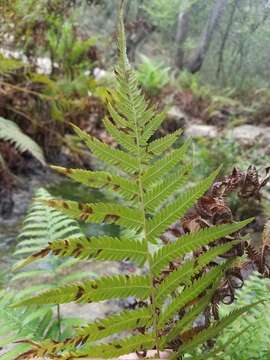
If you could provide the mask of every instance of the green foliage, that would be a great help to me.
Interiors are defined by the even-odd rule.
[[[20,98],[20,92],[31,97],[29,109],[17,107],[11,109],[11,114],[24,115],[22,120],[29,119],[40,129],[43,122],[48,122],[48,108],[50,112],[50,117],[54,120],[63,122],[72,120],[75,113],[77,115],[83,112],[89,103],[89,92],[95,96],[102,93],[102,89],[98,88],[99,93],[96,91],[98,86],[90,73],[95,61],[91,59],[91,49],[96,42],[94,37],[83,39],[79,36],[77,25],[73,17],[74,5],[72,1],[61,2],[57,0],[15,0],[6,5],[8,29],[3,30],[12,38],[9,47],[21,58],[29,65],[23,65],[24,70],[16,80],[16,97]],[[6,74],[22,66],[20,62],[8,59],[1,61],[0,57],[0,71],[6,67]],[[10,78],[10,88],[14,90],[13,78]],[[50,138],[57,138],[54,133]],[[41,106],[40,101],[42,102],[42,111]],[[60,124],[59,128],[63,129]]]
[[[96,40],[92,38],[85,40],[77,39],[73,24],[69,21],[64,22],[64,25],[61,20],[57,19],[54,22],[54,26],[51,26],[47,34],[48,47],[50,51],[51,57],[60,67],[60,71],[69,77],[74,78],[75,74],[80,74],[84,70],[90,70],[91,63],[87,58],[87,54],[91,46],[95,44]]]
[[[138,67],[137,74],[137,78],[140,84],[146,92],[152,95],[157,95],[163,87],[169,83],[170,79],[169,72],[169,68],[165,68],[163,65],[155,63],[145,56],[141,54],[141,62]]]
[[[52,289],[73,280],[80,279],[91,276],[91,273],[87,273],[80,271],[70,273],[70,269],[74,264],[74,259],[59,259],[53,256],[45,257],[37,266],[28,267],[24,270],[11,275],[9,281],[9,290],[2,290],[0,294],[0,320],[1,328],[0,332],[1,340],[1,344],[4,348],[4,352],[0,359],[13,360],[15,356],[30,348],[28,344],[18,344],[6,349],[6,346],[15,341],[23,339],[28,339],[34,341],[40,341],[48,338],[58,340],[71,336],[73,332],[73,326],[80,324],[81,326],[83,320],[70,317],[65,319],[62,315],[60,306],[55,307],[50,305],[25,307],[16,309],[12,309],[10,305],[14,300],[19,301],[30,293],[37,292],[43,289]],[[33,203],[25,220],[22,229],[14,255],[17,259],[43,248],[56,239],[63,237],[68,238],[79,239],[82,235],[78,224],[61,213],[45,205],[36,199]],[[37,198],[40,197],[50,199],[49,193],[45,189],[40,189],[35,194]],[[15,265],[14,270],[17,270],[23,264],[20,262]],[[27,288],[23,284],[28,284]]]
[[[231,310],[235,311],[240,307],[247,306],[253,302],[263,299],[269,299],[265,303],[255,307],[251,307],[244,316],[240,317],[224,331],[223,335],[218,337],[216,345],[217,350],[224,347],[226,343],[226,354],[216,351],[217,353],[215,357],[209,359],[236,360],[247,360],[251,359],[258,360],[265,360],[269,359],[270,352],[269,349],[269,312],[270,284],[269,279],[262,279],[258,273],[253,273],[246,281],[243,289],[237,291],[237,300],[232,306],[223,306],[221,309],[221,314],[224,318]]]
[[[14,310],[9,307],[10,303],[16,298],[16,292],[10,290],[7,292],[2,290],[0,294],[0,307],[1,321],[0,319],[1,328],[0,332],[1,338],[1,345],[4,349],[4,353],[0,356],[1,360],[11,360],[13,359],[22,352],[30,348],[28,344],[18,344],[10,349],[5,351],[5,347],[15,341],[25,338],[40,340],[44,339],[44,335],[49,328],[53,315],[51,308],[47,306],[42,307],[41,311],[37,308],[22,308]]]
[[[194,96],[196,98],[205,100],[210,98],[214,93],[210,86],[203,84],[200,78],[200,74],[192,74],[186,70],[181,70],[181,71],[177,80],[177,82],[182,90],[186,90],[191,91]]]
[[[227,136],[216,139],[207,139],[203,138],[197,139],[194,142],[193,153],[194,151],[194,168],[196,174],[203,177],[222,163],[222,175],[228,174],[235,165],[235,164],[242,165],[246,165],[244,161],[247,161],[244,156],[239,145],[235,141],[231,139]]]
[[[43,164],[45,164],[45,160],[41,149],[36,142],[33,141],[29,136],[25,135],[15,123],[9,120],[0,117],[0,139],[12,143],[17,150],[22,153],[26,151],[30,153]]]
[[[158,116],[153,109],[148,107],[126,55],[126,46],[123,19],[121,15],[119,27],[119,43],[120,59],[115,71],[117,81],[108,108],[111,118],[104,121],[105,129],[120,143],[118,148],[110,147],[75,127],[75,132],[85,143],[95,157],[109,165],[111,169],[107,178],[104,172],[91,172],[72,169],[60,169],[60,172],[65,173],[76,181],[92,186],[115,191],[119,197],[117,201],[109,203],[78,203],[74,201],[50,200],[44,199],[44,203],[79,220],[94,223],[114,223],[125,229],[128,236],[128,243],[125,237],[113,238],[109,237],[68,239],[62,233],[60,239],[53,241],[44,248],[28,258],[25,263],[40,259],[49,254],[61,256],[71,255],[75,258],[87,258],[124,260],[128,260],[126,246],[118,246],[122,242],[129,246],[130,258],[146,269],[146,275],[126,275],[104,276],[94,280],[87,280],[68,284],[26,297],[14,303],[13,307],[28,305],[58,304],[73,301],[80,303],[98,302],[103,300],[127,298],[131,296],[141,301],[143,308],[134,310],[129,313],[123,312],[110,319],[98,321],[77,329],[75,336],[65,343],[48,341],[34,343],[30,354],[26,353],[22,357],[77,358],[89,356],[93,357],[110,358],[136,351],[140,351],[155,348],[159,351],[172,346],[172,340],[184,333],[182,329],[166,338],[166,334],[176,326],[179,313],[191,314],[185,324],[186,328],[190,330],[207,302],[197,304],[198,297],[207,296],[215,290],[232,262],[223,261],[206,272],[201,271],[219,256],[233,248],[238,242],[232,241],[199,256],[201,247],[237,231],[252,220],[226,225],[214,226],[202,232],[186,234],[173,244],[163,245],[161,237],[170,225],[183,216],[207,190],[219,172],[215,170],[210,176],[187,189],[177,182],[174,176],[180,168],[185,175],[183,160],[188,148],[188,142],[173,150],[170,145],[178,138],[169,136],[157,142],[150,139],[165,118]],[[248,308],[243,307],[222,320],[215,322],[208,328],[196,334],[174,350],[176,355],[189,353],[209,339],[215,336]],[[173,260],[181,260],[180,267],[166,276],[167,265]],[[117,340],[106,341],[108,334],[121,334]],[[194,260],[186,260],[191,251],[196,251],[198,257]],[[132,193],[127,195],[126,187],[128,183]],[[122,332],[129,328],[129,336]],[[165,187],[165,193],[156,190]],[[104,340],[96,345],[95,339]],[[110,255],[113,248],[114,255]]]
[[[29,76],[33,84],[41,87],[41,92],[38,94],[40,99],[48,102],[50,109],[50,114],[53,120],[63,122],[65,122],[67,115],[72,116],[74,112],[75,114],[84,110],[87,96],[89,91],[95,94],[98,87],[96,82],[90,75],[90,77],[80,74],[72,79],[69,77],[62,77],[55,80],[49,76],[44,74],[31,73]],[[78,100],[78,93],[82,97]]]
[[[18,60],[12,59],[10,59],[0,54],[0,74],[3,75],[7,75],[15,70],[17,70],[25,66],[23,63]]]
[[[177,12],[184,11],[191,7],[191,5],[197,2],[199,0],[172,0],[169,7],[166,0],[153,0],[149,1],[143,5],[144,10],[146,11],[152,20],[155,25],[162,29],[168,29],[168,26],[173,26]]]
[[[44,248],[47,244],[52,242],[57,239],[64,237],[65,238],[79,238],[82,234],[78,225],[77,222],[69,218],[60,212],[49,207],[38,200],[40,198],[51,200],[50,194],[44,189],[40,189],[35,194],[36,198],[30,208],[27,216],[24,221],[23,227],[18,238],[19,242],[14,255],[18,255],[22,256],[29,255],[35,251],[38,251]]]

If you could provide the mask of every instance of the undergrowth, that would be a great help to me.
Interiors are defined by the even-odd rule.
[[[29,345],[20,343],[12,346],[8,349],[8,345],[13,342],[26,338],[34,341],[46,339],[63,340],[72,335],[74,326],[81,324],[83,320],[73,317],[64,317],[62,313],[60,305],[53,306],[49,305],[39,306],[33,306],[13,309],[8,306],[15,300],[18,301],[27,295],[46,289],[52,289],[73,280],[92,277],[94,275],[89,272],[78,271],[74,271],[77,261],[73,259],[60,259],[54,256],[48,256],[37,264],[9,276],[9,288],[8,292],[2,289],[0,293],[0,321],[1,327],[0,332],[1,340],[0,344],[4,348],[0,357],[3,360],[11,360],[23,351],[29,350]],[[74,238],[82,236],[78,223],[60,212],[51,208],[36,199],[35,198],[24,221],[21,232],[18,238],[18,243],[14,255],[15,260],[21,259],[25,256],[41,249],[49,243],[61,237]],[[51,199],[50,195],[44,188],[36,191],[35,196],[38,198]]]

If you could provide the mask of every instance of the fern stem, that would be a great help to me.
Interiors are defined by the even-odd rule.
[[[149,270],[149,279],[151,291],[150,299],[151,303],[152,314],[153,322],[153,330],[154,330],[157,354],[158,358],[160,358],[159,334],[158,331],[158,317],[156,300],[154,282],[154,278],[153,273],[151,267],[151,253],[149,248],[149,244],[147,232],[146,219],[146,211],[144,197],[144,192],[142,180],[143,171],[143,167],[140,148],[139,135],[138,121],[135,108],[132,105],[133,111],[133,115],[135,131],[136,138],[137,154],[139,169],[138,178],[137,178],[139,186],[139,195],[141,210],[143,218],[143,232],[144,238],[147,244],[147,259]],[[133,104],[132,94],[129,94],[130,104]],[[126,74],[128,74],[128,69],[126,69]]]
[[[58,328],[58,332],[59,342],[61,339],[61,334],[62,336],[61,327],[61,315],[60,306],[61,305],[57,304],[57,318]]]
[[[138,170],[139,170],[137,178],[139,187],[139,198],[140,204],[143,220],[143,232],[144,238],[147,244],[147,259],[149,270],[149,280],[151,291],[150,297],[153,323],[153,331],[155,335],[155,339],[157,354],[158,358],[160,358],[160,347],[159,343],[158,322],[158,318],[156,298],[155,294],[154,279],[153,273],[151,267],[151,253],[149,248],[149,244],[147,231],[146,220],[146,210],[144,198],[144,190],[142,181],[143,171],[143,166],[141,154],[139,126],[137,114],[134,104],[134,99],[131,92],[128,96],[132,110],[132,115],[134,127],[137,152],[138,166]],[[126,82],[129,83],[129,75],[130,67],[126,52],[126,41],[124,27],[123,14],[126,1],[120,1],[119,22],[119,41],[120,59],[122,67],[126,78]]]
[[[150,299],[151,303],[152,314],[153,322],[153,327],[155,335],[156,341],[156,345],[157,355],[160,359],[159,339],[158,326],[157,328],[158,322],[158,317],[156,303],[155,291],[154,284],[154,279],[151,267],[151,256],[148,244],[149,244],[148,240],[147,239],[146,216],[145,208],[144,203],[144,194],[142,182],[142,165],[140,157],[139,156],[140,162],[139,160],[140,168],[139,174],[138,176],[139,188],[140,196],[141,208],[143,215],[143,229],[144,237],[146,241],[148,250],[147,253],[147,259],[149,270],[149,279],[151,291]]]
[[[49,100],[53,100],[53,101],[62,97],[60,96],[52,96],[48,95],[26,88],[15,85],[2,81],[0,81],[0,85],[2,85],[6,87],[8,87],[15,90],[16,91],[25,93],[37,96],[41,98],[43,98]]]

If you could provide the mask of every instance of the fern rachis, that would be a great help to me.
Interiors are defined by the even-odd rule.
[[[113,316],[114,325],[107,319],[97,321],[84,328],[79,328],[75,337],[67,343],[46,342],[33,344],[32,356],[46,356],[50,358],[76,358],[87,356],[108,358],[136,351],[156,349],[158,353],[169,346],[177,333],[183,333],[182,325],[192,330],[193,322],[208,304],[219,282],[232,263],[224,261],[218,266],[209,267],[205,272],[205,267],[240,242],[233,241],[217,247],[189,262],[185,260],[185,256],[206,246],[218,239],[238,231],[250,221],[217,226],[195,233],[188,234],[178,239],[175,244],[163,245],[160,238],[169,226],[186,213],[208,189],[217,175],[217,170],[207,178],[186,191],[178,192],[184,182],[178,181],[177,176],[185,177],[187,173],[182,162],[189,143],[185,143],[182,147],[166,152],[176,140],[179,132],[158,141],[151,141],[151,137],[164,119],[163,115],[159,116],[151,109],[147,110],[147,104],[137,84],[136,77],[129,64],[126,54],[126,47],[123,21],[121,16],[119,30],[119,39],[120,61],[116,70],[117,88],[112,94],[113,103],[108,105],[112,120],[105,119],[105,128],[122,146],[117,149],[113,149],[75,127],[75,132],[86,144],[95,156],[117,169],[118,172],[90,172],[72,169],[55,168],[81,183],[114,191],[121,197],[121,201],[115,203],[81,204],[74,202],[58,200],[46,201],[49,205],[77,219],[95,223],[113,222],[130,231],[129,237],[115,238],[111,237],[58,239],[39,252],[27,258],[23,265],[42,258],[50,253],[60,256],[71,256],[81,259],[116,260],[121,261],[129,258],[142,267],[147,267],[147,275],[102,277],[96,280],[88,280],[66,285],[25,299],[14,305],[55,304],[74,301],[79,302],[101,301],[132,296],[139,300],[144,308],[130,311],[130,316],[125,312]],[[208,329],[203,330],[176,349],[175,353],[189,352],[193,344],[202,344],[235,318],[237,314],[233,314],[223,322],[218,322]],[[121,333],[127,328],[131,330],[131,336],[107,343],[106,339],[110,334]],[[181,258],[181,266],[164,277],[168,264]],[[178,317],[181,310],[184,314],[185,324]],[[124,244],[121,249],[121,241],[129,245],[130,257]],[[97,339],[105,339],[105,343],[94,344]],[[62,357],[62,350],[66,351]]]

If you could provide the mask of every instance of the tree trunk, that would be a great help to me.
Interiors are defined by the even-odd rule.
[[[189,9],[184,12],[179,12],[177,24],[177,29],[175,38],[176,48],[175,64],[178,69],[182,69],[184,65],[184,49],[183,47],[186,40],[188,34],[189,26],[190,15],[191,9]]]
[[[221,18],[228,2],[228,0],[216,0],[210,15],[207,22],[206,27],[202,33],[199,45],[192,56],[190,60],[186,66],[188,70],[192,73],[198,72],[201,68],[205,59],[207,52],[209,48],[215,31],[218,26],[220,18]]]
[[[230,15],[229,20],[227,24],[226,28],[221,44],[218,57],[218,65],[217,70],[216,77],[219,78],[221,73],[223,62],[223,57],[224,51],[228,37],[229,37],[230,30],[233,23],[233,20],[234,16],[239,0],[235,0],[233,4],[232,5],[232,9]]]

